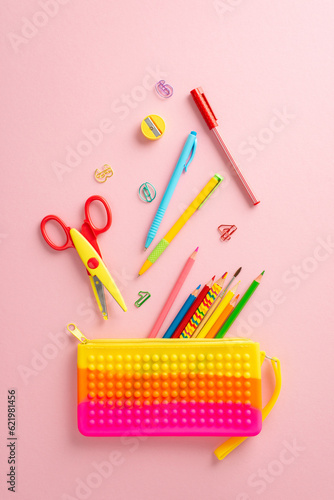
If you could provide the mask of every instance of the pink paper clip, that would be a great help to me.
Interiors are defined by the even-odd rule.
[[[156,91],[160,97],[167,98],[171,97],[173,94],[173,87],[170,85],[165,83],[165,80],[160,80],[160,81],[156,83],[155,88]]]
[[[218,230],[221,234],[220,238],[222,242],[223,241],[228,241],[231,239],[231,235],[237,230],[237,227],[234,225],[220,225],[218,228]]]

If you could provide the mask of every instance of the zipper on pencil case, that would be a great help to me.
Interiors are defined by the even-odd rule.
[[[211,338],[213,339],[200,338],[188,339],[182,340],[178,338],[173,339],[157,338],[152,339],[148,338],[138,339],[139,338],[113,339],[96,339],[92,340],[87,338],[79,329],[74,323],[69,323],[67,326],[67,330],[83,344],[109,344],[111,345],[122,342],[127,343],[136,344],[140,345],[146,343],[156,344],[157,343],[175,345],[189,345],[189,341],[192,345],[195,344],[200,344],[225,343],[231,342],[244,344],[249,343],[253,344],[254,342],[249,339],[231,338],[223,339],[219,339]]]

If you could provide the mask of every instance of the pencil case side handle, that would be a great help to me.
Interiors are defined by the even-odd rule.
[[[281,371],[280,362],[278,358],[270,358],[272,366],[274,371],[275,379],[275,386],[274,391],[271,398],[262,411],[262,421],[264,421],[274,406],[277,400],[280,393],[281,387]],[[231,437],[214,451],[216,456],[220,461],[224,458],[230,453],[237,447],[247,439],[247,437]]]

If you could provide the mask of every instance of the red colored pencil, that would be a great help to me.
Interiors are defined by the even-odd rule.
[[[186,314],[175,331],[172,336],[172,338],[179,338],[186,325],[187,325],[189,321],[192,317],[194,313],[205,297],[208,292],[212,286],[213,285],[215,276],[213,276],[213,277],[203,288],[195,301],[187,312]]]

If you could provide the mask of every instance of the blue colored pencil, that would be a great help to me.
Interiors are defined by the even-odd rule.
[[[162,338],[171,338],[171,337],[187,312],[198,296],[201,285],[199,285],[188,297],[170,325],[165,333]]]

